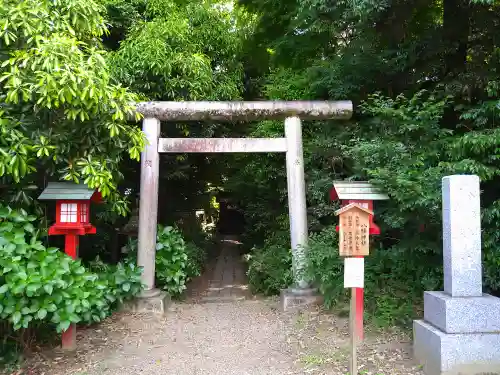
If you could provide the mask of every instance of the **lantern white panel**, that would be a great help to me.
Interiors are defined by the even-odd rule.
[[[68,209],[68,204],[64,203],[62,203],[60,209],[60,222],[64,222],[62,223],[68,222],[68,217],[67,213]]]
[[[81,213],[80,222],[83,223],[88,223],[88,215],[89,207],[87,203],[81,203],[80,209]]]
[[[76,223],[78,220],[77,215],[77,204],[75,203],[71,203],[73,204],[69,204],[70,208],[70,213],[69,222],[74,223]]]
[[[77,223],[77,203],[63,203],[61,204],[60,217],[60,222],[65,223]]]

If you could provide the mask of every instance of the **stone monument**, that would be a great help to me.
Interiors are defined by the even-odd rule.
[[[424,292],[424,320],[416,320],[413,327],[414,341],[414,353],[416,360],[424,366],[424,372],[428,375],[447,375],[500,374],[500,299],[482,292],[481,237],[480,208],[480,183],[477,175],[451,175],[443,178],[442,187],[444,291]]]

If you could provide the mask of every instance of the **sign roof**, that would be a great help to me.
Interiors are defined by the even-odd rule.
[[[386,194],[381,192],[380,189],[365,181],[333,181],[333,188],[339,200],[353,200],[357,199],[362,200],[387,200],[390,198]]]
[[[337,215],[337,216],[345,212],[349,211],[353,209],[357,209],[371,215],[373,215],[373,211],[370,210],[363,207],[358,204],[354,203],[350,203],[352,204],[347,205],[336,211],[335,210],[335,215]]]
[[[40,200],[90,200],[95,193],[95,189],[90,189],[87,185],[83,184],[76,184],[72,182],[49,182],[47,186],[38,198]]]

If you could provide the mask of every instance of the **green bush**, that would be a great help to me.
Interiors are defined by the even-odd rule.
[[[381,248],[376,240],[371,243],[370,255],[365,258],[365,318],[380,326],[404,325],[409,323],[419,314],[424,290],[440,290],[442,277],[439,267],[432,267],[426,254],[419,250],[409,253],[403,244],[389,248]],[[322,294],[327,308],[334,308],[343,307],[348,300],[350,294],[343,286],[343,258],[339,257],[338,246],[338,236],[335,230],[335,226],[329,226],[319,233],[311,235],[308,253],[307,274]],[[417,275],[413,282],[400,282],[407,279],[408,274]]]
[[[307,254],[307,265],[306,270],[307,278],[312,281],[324,297],[325,306],[328,308],[332,307],[338,300],[344,297],[343,278],[343,259],[339,256],[338,245],[338,236],[334,226],[329,226],[319,233],[310,235],[309,246]]]
[[[156,268],[155,272],[156,280],[156,285],[169,293],[172,297],[178,297],[186,288],[187,282],[192,278],[200,274],[202,265],[204,258],[203,251],[193,243],[186,243],[181,233],[178,229],[171,226],[164,226],[158,225],[156,248]],[[129,254],[127,258],[129,261],[136,262],[137,256],[137,240],[134,239],[129,242],[127,250]]]
[[[272,237],[266,240],[262,247],[252,249],[252,252],[246,257],[249,263],[248,274],[248,279],[252,293],[261,293],[265,295],[271,295],[279,293],[281,289],[285,288],[291,285],[293,279],[292,274],[292,260],[288,233],[284,232],[279,232]]]
[[[131,262],[121,263],[114,265],[107,264],[97,258],[89,264],[89,269],[97,274],[100,285],[105,286],[104,293],[104,297],[106,298],[110,312],[124,302],[139,294],[142,290],[141,275],[141,269]]]
[[[15,211],[7,207],[0,207],[0,320],[9,322],[15,330],[31,327],[38,323],[53,324],[58,332],[66,330],[71,323],[87,323],[98,322],[107,317],[118,303],[139,293],[142,287],[140,281],[140,270],[132,264],[110,267],[106,272],[94,273],[85,268],[79,260],[75,261],[56,248],[46,248],[38,238],[36,230],[32,223],[37,218],[27,215],[26,211]]]
[[[186,242],[186,249],[187,257],[186,272],[189,278],[191,278],[200,275],[203,269],[203,266],[206,260],[206,254],[204,250],[200,247],[194,243],[190,242]]]

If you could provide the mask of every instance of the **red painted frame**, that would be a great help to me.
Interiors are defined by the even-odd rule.
[[[49,228],[48,235],[60,235],[75,234],[77,235],[94,234],[96,233],[96,228],[90,224],[90,206],[91,199],[83,201],[81,200],[56,200],[56,223]],[[60,221],[61,213],[61,204],[77,204],[77,223],[63,223]],[[84,203],[88,205],[87,215],[89,220],[89,222],[81,223],[81,204]]]

